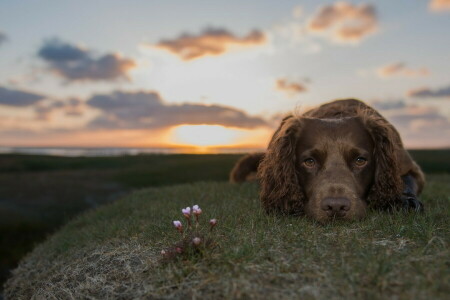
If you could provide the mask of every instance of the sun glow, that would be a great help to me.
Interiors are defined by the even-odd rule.
[[[173,127],[169,133],[169,142],[172,146],[181,147],[194,147],[194,152],[214,152],[215,148],[234,149],[255,149],[264,148],[270,138],[272,130],[264,127],[251,129],[246,129],[216,125],[188,125],[186,124]]]
[[[192,146],[204,147],[215,146],[228,146],[234,144],[239,138],[242,134],[243,130],[237,129],[233,129],[218,125],[181,125],[175,127],[172,134],[174,142],[181,144]]]

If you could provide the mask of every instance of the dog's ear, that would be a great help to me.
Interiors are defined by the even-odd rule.
[[[304,199],[304,194],[299,185],[296,164],[296,148],[302,125],[301,119],[291,116],[289,116],[284,119],[279,127],[274,134],[270,142],[266,153],[258,168],[258,175],[261,185],[260,197],[264,207],[267,212],[280,212],[284,214],[298,214],[303,211]]]
[[[367,200],[370,207],[378,209],[385,209],[398,208],[401,204],[402,182],[396,153],[399,142],[401,145],[401,140],[399,135],[395,128],[381,116],[377,114],[371,114],[364,117],[365,125],[373,140],[374,144],[374,155],[376,167],[374,183],[369,193]]]

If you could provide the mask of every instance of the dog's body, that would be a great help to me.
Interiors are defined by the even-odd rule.
[[[348,99],[331,102],[309,111],[300,116],[291,115],[285,118],[274,134],[265,153],[250,154],[239,161],[231,172],[230,179],[235,182],[247,181],[255,171],[261,185],[260,199],[267,212],[279,212],[285,214],[305,214],[321,222],[337,218],[352,220],[364,217],[367,206],[375,209],[408,208],[421,211],[424,206],[416,199],[423,187],[425,180],[421,169],[411,158],[404,148],[397,130],[375,110],[358,100]]]

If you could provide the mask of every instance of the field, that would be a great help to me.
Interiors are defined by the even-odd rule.
[[[114,201],[132,190],[150,186],[158,186],[199,181],[226,181],[230,170],[240,155],[146,155],[115,157],[82,157],[76,158],[44,156],[12,155],[0,155],[0,288],[8,276],[11,269],[15,267],[20,259],[36,245],[80,212]]]
[[[59,294],[65,291],[79,297],[98,290],[97,298],[130,294],[132,290],[151,296],[214,296],[213,291],[224,297],[256,297],[262,292],[281,297],[300,296],[313,298],[398,296],[405,299],[414,295],[419,298],[442,298],[448,291],[448,247],[449,189],[450,151],[413,151],[413,155],[428,174],[429,183],[423,197],[428,211],[422,215],[387,215],[374,213],[361,223],[320,226],[308,220],[266,217],[259,209],[256,185],[235,186],[224,183],[198,183],[160,189],[144,189],[122,198],[131,189],[204,181],[226,181],[229,170],[240,155],[159,155],[107,158],[65,158],[9,155],[0,157],[0,214],[2,235],[1,254],[4,270],[14,265],[21,256],[50,232],[83,210],[118,199],[114,204],[101,207],[77,218],[31,254],[18,270],[13,282],[26,294],[39,287],[46,297],[70,298],[70,294]],[[171,219],[178,218],[179,208],[195,203],[202,204],[207,215],[220,218],[216,237],[220,246],[200,260],[194,257],[166,265],[159,264],[160,250],[176,240],[176,233],[170,226]],[[89,276],[72,287],[75,277],[88,272]],[[38,266],[43,272],[28,272]],[[117,266],[111,269],[112,261]]]

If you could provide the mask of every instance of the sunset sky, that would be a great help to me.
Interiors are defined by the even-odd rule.
[[[0,5],[0,146],[153,147],[175,147],[184,145],[234,147],[264,147],[282,117],[292,111],[300,112],[313,106],[339,98],[358,98],[374,106],[398,128],[408,148],[450,147],[450,0],[322,1],[233,1],[131,1],[115,0],[93,1],[33,1],[1,0]]]

